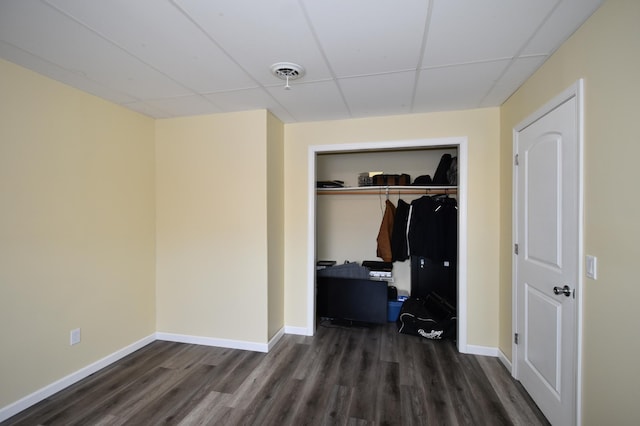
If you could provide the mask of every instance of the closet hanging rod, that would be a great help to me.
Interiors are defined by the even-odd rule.
[[[374,187],[355,187],[333,188],[318,188],[316,191],[318,195],[335,195],[339,194],[344,195],[356,195],[371,194],[380,195],[384,194],[415,195],[427,195],[431,194],[438,195],[457,194],[457,187],[432,187],[396,186],[376,186]]]

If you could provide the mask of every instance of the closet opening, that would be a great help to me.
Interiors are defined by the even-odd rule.
[[[457,317],[456,344],[460,352],[467,353],[467,243],[467,201],[466,193],[467,171],[467,137],[309,146],[309,193],[307,306],[309,335],[313,335],[316,329],[317,315],[329,309],[331,316],[344,314],[348,318],[362,319],[366,322],[382,322],[387,315],[380,312],[380,303],[375,301],[387,296],[387,284],[403,296],[417,291],[418,269],[414,266],[420,262],[431,262],[429,258],[408,255],[402,260],[394,258],[392,262],[392,273],[382,272],[372,280],[382,282],[364,286],[353,280],[348,282],[353,290],[345,293],[339,279],[327,281],[326,277],[321,277],[320,298],[318,303],[318,277],[325,272],[319,272],[318,262],[340,265],[350,262],[360,265],[364,262],[384,262],[389,255],[378,251],[378,234],[388,205],[408,204],[425,196],[438,202],[453,202],[457,213],[456,233],[449,245],[455,252],[455,261],[439,263],[446,266],[436,273],[448,275],[454,287],[446,294],[455,305]],[[457,161],[457,173],[454,186],[448,182],[433,182],[438,167],[445,153]],[[340,288],[340,303],[326,307],[327,288]],[[368,292],[366,298],[361,297],[363,287]],[[360,273],[348,265],[343,268]],[[384,176],[371,177],[379,172]]]

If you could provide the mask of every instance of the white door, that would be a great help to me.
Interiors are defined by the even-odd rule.
[[[514,373],[553,425],[571,425],[576,423],[577,391],[577,307],[576,290],[579,286],[581,214],[579,115],[577,95],[552,105],[515,133],[514,146],[517,154],[515,170],[515,241],[517,245],[515,260],[516,339]]]

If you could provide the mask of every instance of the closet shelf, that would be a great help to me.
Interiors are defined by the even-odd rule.
[[[327,188],[317,188],[316,192],[319,195],[349,195],[372,194],[378,195],[383,194],[397,194],[401,195],[408,194],[414,194],[418,195],[423,194],[457,194],[457,186],[364,186],[362,187],[349,187]]]

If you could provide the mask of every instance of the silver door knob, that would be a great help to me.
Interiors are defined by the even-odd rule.
[[[567,297],[570,297],[572,293],[570,287],[567,285],[566,284],[563,288],[556,286],[553,289],[554,294],[557,295],[563,294]]]

